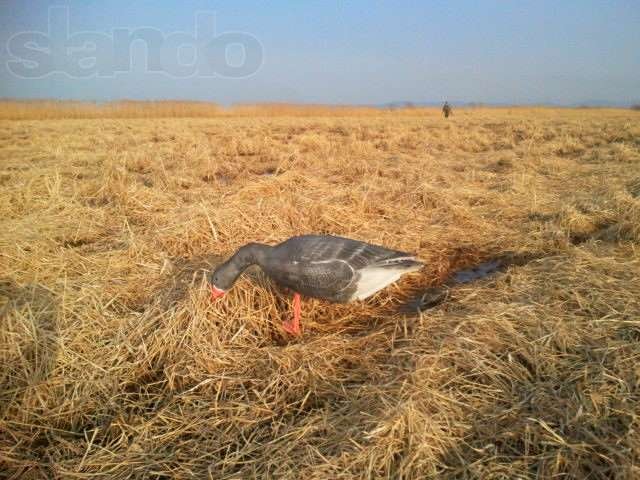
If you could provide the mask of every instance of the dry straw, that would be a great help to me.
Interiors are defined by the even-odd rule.
[[[0,213],[0,470],[10,478],[509,478],[638,478],[639,434],[640,278],[639,127],[636,112],[610,110],[458,109],[446,122],[437,110],[401,111],[306,109],[289,106],[236,107],[232,112],[201,104],[129,104],[101,107],[78,104],[11,104],[3,113],[2,129]],[[290,300],[257,271],[250,271],[221,302],[210,304],[202,275],[246,241],[276,242],[307,231],[340,234],[414,252],[427,261],[427,268],[361,304],[339,305],[304,299],[303,338],[291,339],[279,328]],[[419,314],[403,311],[405,302],[446,280],[457,269],[496,257],[511,258],[511,266],[492,277],[452,288],[445,302]]]

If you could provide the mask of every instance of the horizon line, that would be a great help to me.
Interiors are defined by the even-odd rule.
[[[435,108],[443,105],[446,101],[451,105],[460,108],[499,107],[506,108],[528,107],[555,108],[618,108],[622,109],[640,107],[640,100],[621,102],[602,100],[591,100],[579,102],[563,103],[550,101],[542,102],[496,102],[457,100],[434,101],[430,100],[424,101],[401,100],[378,103],[346,103],[312,102],[280,101],[235,102],[227,103],[210,100],[175,98],[141,99],[129,98],[124,97],[110,100],[86,99],[82,100],[69,98],[30,98],[0,97],[0,102],[30,103],[47,102],[103,105],[123,103],[170,103],[205,104],[227,109],[236,107],[257,106],[285,106],[308,107],[341,108],[365,108],[388,109],[411,108]]]

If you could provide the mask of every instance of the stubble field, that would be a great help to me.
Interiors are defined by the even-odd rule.
[[[28,113],[0,121],[0,470],[10,478],[341,478],[630,479],[640,477],[640,112],[617,110],[524,109],[464,109],[445,121],[436,109],[385,111],[245,107],[234,112],[202,112],[202,118],[141,118],[64,118],[30,119]],[[292,339],[279,326],[290,314],[290,297],[256,271],[249,272],[221,302],[211,304],[202,275],[250,240],[272,244],[301,233],[333,233],[417,253],[427,266],[366,301],[343,306],[303,298],[303,336]],[[505,265],[501,271],[469,283],[455,284],[449,280],[455,272],[498,257]],[[419,312],[406,307],[426,292],[446,292],[439,302]]]

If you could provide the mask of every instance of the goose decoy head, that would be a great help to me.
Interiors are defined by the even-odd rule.
[[[233,285],[241,274],[245,270],[251,265],[258,263],[264,256],[266,250],[271,248],[260,244],[250,243],[241,248],[229,259],[217,267],[208,277],[208,281],[211,291],[211,299],[214,300],[224,295]]]
[[[216,268],[209,276],[208,280],[211,291],[211,299],[214,300],[224,295],[234,284],[240,275],[248,266],[242,255],[237,254]]]
[[[214,300],[222,296],[231,288],[237,277],[236,272],[233,272],[230,263],[226,262],[217,268],[209,275],[208,280],[211,292],[211,299]]]

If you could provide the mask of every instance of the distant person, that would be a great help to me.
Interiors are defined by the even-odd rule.
[[[451,113],[452,113],[452,109],[450,105],[449,105],[447,101],[445,101],[445,102],[442,109],[443,114],[445,118],[448,118]]]

